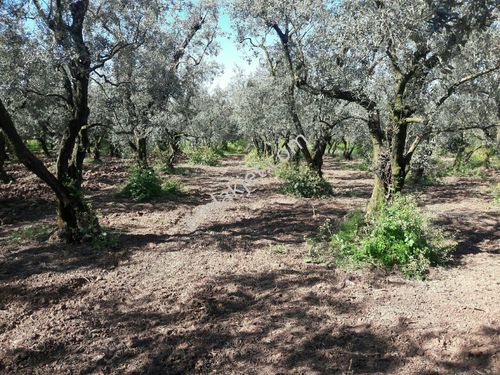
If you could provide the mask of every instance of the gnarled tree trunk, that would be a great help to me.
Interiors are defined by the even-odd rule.
[[[66,185],[53,175],[39,159],[32,153],[28,149],[19,135],[13,123],[11,118],[0,99],[0,127],[3,131],[11,143],[17,158],[32,172],[47,184],[52,190],[56,196],[58,201],[58,223],[63,234],[68,242],[78,242],[81,238],[81,226],[83,222],[88,223],[90,217],[83,217],[87,209],[85,205],[82,201],[79,194],[75,194],[72,188]],[[97,223],[93,222],[93,226],[97,227]]]
[[[147,137],[141,137],[136,140],[136,144],[137,150],[136,156],[138,164],[143,167],[147,167],[148,165],[147,141]]]
[[[8,183],[8,182],[12,181],[12,177],[9,176],[4,169],[5,161],[8,160],[8,157],[6,149],[6,140],[4,134],[0,130],[0,181],[4,183]]]
[[[91,234],[98,233],[100,229],[96,217],[87,207],[82,200],[81,188],[83,163],[88,147],[88,137],[86,128],[90,111],[88,105],[88,92],[91,68],[91,57],[83,36],[84,23],[88,5],[88,0],[79,0],[67,4],[60,2],[55,3],[56,11],[46,14],[38,1],[34,2],[35,6],[48,28],[52,30],[56,43],[65,50],[67,58],[61,62],[61,68],[65,76],[64,84],[68,106],[71,111],[71,116],[62,135],[59,146],[56,168],[56,176],[52,175],[43,164],[25,147],[4,107],[2,105],[2,127],[6,123],[4,131],[16,150],[16,154],[21,162],[51,187],[58,199],[58,222],[68,242],[79,242],[83,232]],[[65,6],[69,6],[71,15],[69,20],[60,17]]]

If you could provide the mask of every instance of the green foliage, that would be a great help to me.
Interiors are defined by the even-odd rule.
[[[447,259],[451,250],[450,242],[446,240],[444,233],[431,225],[428,219],[420,211],[414,199],[409,197],[397,196],[391,203],[383,206],[381,212],[370,221],[368,234],[361,242],[361,260],[367,258],[388,268],[398,265],[404,274],[410,277],[422,277],[429,266],[441,264]]]
[[[493,185],[492,185],[490,190],[493,197],[493,203],[497,205],[500,205],[500,182]]]
[[[86,241],[92,242],[102,234],[100,225],[99,225],[97,212],[94,210],[90,204],[86,204],[84,210],[77,213],[78,225],[80,229],[80,234],[83,240]]]
[[[396,196],[391,202],[384,205],[379,213],[368,220],[362,211],[355,211],[347,215],[344,220],[334,232],[329,226],[328,233],[333,233],[330,237],[327,248],[324,234],[317,237],[309,241],[315,250],[316,259],[330,255],[338,266],[345,267],[358,267],[368,264],[380,266],[387,269],[398,268],[408,277],[423,278],[429,267],[444,264],[449,258],[451,251],[455,248],[455,243],[447,237],[443,231],[432,226],[429,220],[419,209],[414,198],[410,197]]]
[[[486,177],[483,169],[479,167],[476,167],[469,163],[461,163],[450,167],[445,171],[445,175],[449,176],[464,177],[478,177],[482,178]]]
[[[417,170],[411,170],[406,179],[409,184],[432,187],[430,186],[438,186],[442,184],[442,180],[441,179],[434,169],[430,169],[425,171],[425,175],[417,177]]]
[[[272,253],[280,255],[284,255],[288,254],[288,248],[284,245],[269,245],[268,250]]]
[[[328,218],[324,224],[319,227],[319,232],[317,236],[309,237],[304,237],[308,248],[308,255],[305,259],[305,263],[316,264],[324,264],[329,265],[333,263],[328,243],[335,232],[332,223]]]
[[[140,201],[145,201],[160,197],[162,194],[161,180],[154,170],[150,168],[137,166],[131,169],[129,175],[127,183],[121,192],[122,196]]]
[[[220,151],[214,149],[206,146],[202,146],[197,148],[190,148],[185,150],[185,153],[188,158],[190,163],[196,165],[201,165],[214,166],[218,165],[221,155]]]
[[[500,156],[494,152],[491,148],[483,147],[473,152],[469,159],[464,161],[459,158],[457,163],[446,168],[444,175],[462,177],[474,177],[487,178],[489,174],[487,170],[488,169],[500,170]]]
[[[103,230],[97,235],[92,237],[91,243],[94,250],[99,251],[116,248],[119,243],[119,234],[115,232],[108,230]]]
[[[224,150],[224,153],[230,155],[239,155],[244,153],[248,145],[246,141],[242,139],[240,139],[233,142],[231,141],[227,142],[227,144]]]
[[[353,164],[349,166],[351,170],[364,171],[369,171],[372,169],[372,165],[371,162],[364,159],[359,163],[353,163]]]
[[[284,181],[282,188],[283,193],[294,196],[307,198],[328,196],[333,194],[333,189],[329,182],[322,178],[314,171],[305,165],[300,165],[297,167],[287,164],[283,164],[279,167],[278,174]]]
[[[120,196],[131,198],[138,201],[146,201],[163,197],[170,197],[176,195],[180,189],[180,185],[176,182],[172,180],[168,180],[162,186],[162,182],[160,178],[152,168],[136,166],[130,170],[128,181],[121,191]]]
[[[162,185],[162,192],[164,197],[173,197],[179,195],[180,192],[182,187],[181,186],[180,182],[175,180],[170,179],[165,181]]]
[[[26,145],[29,150],[33,153],[40,153],[42,152],[42,148],[39,141],[37,140],[31,139],[26,141]]]
[[[24,243],[31,241],[43,242],[43,241],[47,240],[53,228],[49,226],[45,225],[29,225],[18,229],[12,232],[9,237],[11,243],[15,244],[19,244]]]
[[[245,157],[245,163],[248,167],[255,168],[263,170],[267,169],[274,164],[272,161],[272,159],[264,156],[259,155],[256,149],[252,149]]]

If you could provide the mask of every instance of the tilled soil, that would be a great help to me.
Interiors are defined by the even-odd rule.
[[[55,210],[49,190],[18,166],[9,166],[17,181],[10,185],[0,185],[0,372],[7,374],[430,374],[500,374],[500,210],[493,206],[481,180],[448,178],[443,185],[414,191],[436,222],[457,233],[459,244],[455,262],[450,268],[433,269],[426,281],[412,281],[379,270],[347,271],[304,263],[307,252],[303,237],[312,234],[329,218],[335,223],[351,210],[365,205],[372,186],[369,173],[349,169],[349,165],[329,160],[324,168],[335,189],[335,196],[328,199],[297,199],[280,195],[276,178],[257,176],[251,195],[228,202],[213,202],[210,196],[242,182],[249,170],[239,157],[230,157],[219,167],[187,167],[183,176],[174,176],[184,184],[184,195],[174,200],[142,204],[115,197],[127,174],[124,162],[112,161],[88,167],[86,187],[94,208],[99,212],[102,225],[120,232],[119,246],[112,250],[92,250],[88,245],[70,246],[49,243],[45,233],[30,241],[13,239],[15,231],[22,227],[52,225]],[[275,245],[284,245],[288,251],[276,251]]]

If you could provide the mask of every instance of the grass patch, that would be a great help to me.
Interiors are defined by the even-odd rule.
[[[31,152],[37,154],[42,152],[42,148],[40,142],[37,140],[31,139],[26,141],[26,146],[30,151]]]
[[[26,243],[32,241],[41,242],[46,241],[49,237],[51,233],[54,228],[46,225],[29,225],[18,229],[14,231],[10,234],[9,239],[10,243],[17,244]]]
[[[269,245],[268,250],[270,252],[274,254],[280,255],[284,255],[288,254],[289,250],[288,249],[285,245]]]
[[[494,154],[490,149],[482,148],[475,151],[467,161],[463,161],[455,165],[448,166],[441,175],[447,176],[466,177],[478,177],[483,179],[487,178],[491,174],[487,171],[491,169],[498,171],[500,168],[500,157],[498,154]]]
[[[493,204],[498,205],[500,206],[500,182],[497,182],[499,183],[493,184],[486,190],[490,193],[492,197]]]
[[[181,167],[168,168],[168,167],[164,165],[159,168],[159,172],[165,173],[171,175],[183,176],[190,177],[188,176],[193,176],[197,173],[196,172],[193,168]]]

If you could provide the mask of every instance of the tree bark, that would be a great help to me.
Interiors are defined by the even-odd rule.
[[[101,155],[100,148],[102,143],[103,137],[101,136],[96,136],[94,139],[93,158],[93,162],[96,163],[100,163],[101,161]]]
[[[322,169],[324,160],[324,155],[331,140],[331,136],[321,136],[316,142],[313,148],[314,151],[311,164],[312,169],[316,171],[320,177],[323,177],[323,173]]]
[[[147,138],[145,137],[141,137],[137,139],[137,146],[136,144],[137,150],[137,156],[136,154],[138,164],[143,167],[147,167],[148,165],[147,143]]]
[[[412,176],[411,174],[412,182],[415,184],[420,184],[424,181],[425,169],[426,168],[420,167],[413,170],[412,171]]]
[[[344,159],[349,161],[352,160],[352,155],[354,151],[354,146],[350,144],[351,143],[344,138],[342,138],[342,142],[344,147],[343,151],[343,155]]]
[[[51,154],[48,142],[47,141],[47,135],[49,131],[48,128],[48,121],[39,121],[39,126],[41,130],[41,134],[37,139],[38,143],[39,142],[43,152],[46,157],[51,157]]]
[[[0,127],[12,145],[16,156],[23,165],[48,185],[52,190],[56,196],[58,201],[58,224],[63,234],[68,242],[72,243],[80,241],[81,237],[81,232],[79,224],[79,219],[80,213],[85,211],[85,206],[79,196],[75,194],[48,170],[44,164],[32,153],[28,149],[19,135],[8,112],[0,99]]]
[[[118,148],[112,143],[110,143],[109,146],[109,156],[112,158],[121,158],[121,154]]]
[[[4,134],[0,130],[0,181],[4,183],[8,183],[12,181],[13,179],[7,173],[4,168],[5,162],[8,158],[7,152],[6,149],[6,140]]]
[[[332,142],[330,142],[329,147],[327,153],[331,155],[333,157],[335,157],[335,154],[338,146],[338,142],[334,141]]]
[[[386,139],[384,132],[382,130],[378,113],[373,113],[369,114],[368,126],[372,143],[372,167],[374,175],[373,189],[369,203],[367,207],[367,215],[372,215],[380,210],[386,199],[386,195],[389,187],[389,180],[390,166],[388,153],[384,146]]]
[[[181,136],[177,135],[173,136],[169,136],[167,141],[160,141],[157,143],[159,148],[162,153],[162,158],[164,159],[165,167],[167,171],[173,171],[175,168],[174,163],[176,158],[180,151],[180,146]]]

